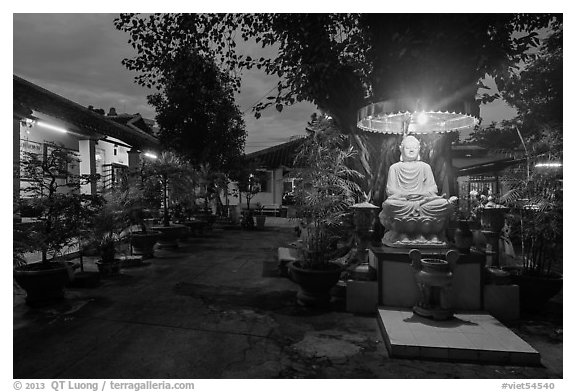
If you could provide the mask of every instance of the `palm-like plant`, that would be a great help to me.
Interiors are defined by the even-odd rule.
[[[546,153],[540,154],[533,158],[528,157],[524,175],[512,175],[507,179],[512,189],[501,197],[501,201],[511,207],[511,217],[518,229],[523,263],[523,273],[531,275],[549,275],[552,271],[552,267],[556,263],[562,240],[563,206],[562,169],[546,164],[542,164],[541,160],[559,162],[562,157],[561,140],[551,140],[548,146],[544,146]],[[560,148],[556,145],[560,142]]]
[[[330,119],[324,118],[313,122],[313,132],[302,145],[295,158],[296,176],[301,181],[295,192],[295,198],[297,210],[297,216],[304,221],[305,228],[302,245],[304,254],[305,265],[314,268],[320,268],[338,253],[337,242],[352,233],[351,227],[346,224],[350,222],[351,214],[350,207],[356,202],[361,192],[360,188],[354,180],[360,178],[361,174],[347,166],[347,161],[354,156],[355,152],[352,147],[346,146],[346,139],[334,128]]]

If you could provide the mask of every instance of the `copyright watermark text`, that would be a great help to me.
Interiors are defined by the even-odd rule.
[[[72,380],[45,380],[41,381],[13,381],[13,389],[16,391],[42,391],[46,390],[58,392],[75,391],[133,391],[137,392],[141,391],[174,390],[189,391],[194,390],[195,386],[193,382],[189,382],[149,380],[118,381],[112,380],[86,381]]]

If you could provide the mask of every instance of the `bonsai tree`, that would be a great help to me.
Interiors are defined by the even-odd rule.
[[[44,156],[29,153],[25,153],[21,162],[22,178],[29,184],[22,188],[23,194],[29,198],[31,206],[37,213],[37,220],[30,224],[15,224],[14,237],[14,253],[15,257],[14,280],[27,292],[26,303],[32,306],[41,305],[64,298],[64,288],[72,276],[71,263],[58,261],[63,254],[80,240],[80,229],[86,225],[101,203],[101,199],[97,196],[78,194],[81,184],[96,180],[92,176],[74,176],[69,168],[76,163],[76,157],[74,153],[60,146],[53,145],[47,148]],[[26,264],[24,252],[40,251],[42,259],[39,263]]]
[[[303,265],[309,268],[320,269],[333,258],[341,254],[342,249],[338,249],[338,242],[343,239],[352,237],[351,212],[350,208],[356,201],[361,194],[361,190],[355,181],[361,174],[347,166],[347,161],[355,155],[354,149],[347,145],[345,137],[338,133],[329,118],[324,118],[315,123],[311,133],[300,148],[295,158],[294,165],[297,169],[295,176],[301,180],[295,191],[295,204],[297,208],[297,217],[302,218],[303,232],[302,248],[304,260]]]
[[[30,198],[30,204],[38,213],[38,223],[32,226],[27,232],[26,240],[29,248],[40,251],[42,255],[42,263],[46,264],[62,255],[63,251],[77,242],[80,232],[80,228],[86,224],[98,209],[103,200],[98,196],[79,194],[80,186],[96,180],[95,177],[73,175],[69,169],[72,165],[77,164],[77,157],[75,153],[58,145],[48,147],[45,157],[32,153],[25,153],[21,163],[22,177],[28,181],[28,185],[22,188],[22,193]]]

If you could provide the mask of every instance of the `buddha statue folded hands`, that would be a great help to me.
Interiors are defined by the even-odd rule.
[[[414,136],[406,136],[401,144],[401,161],[392,165],[389,170],[386,190],[388,197],[383,204],[379,219],[387,231],[382,239],[383,244],[394,247],[447,247],[445,236],[445,231],[453,206],[443,197],[438,195],[438,189],[430,166],[426,163],[419,160],[420,143]]]

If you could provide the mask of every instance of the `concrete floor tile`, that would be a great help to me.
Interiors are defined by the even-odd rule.
[[[175,251],[163,250],[144,267],[127,269],[117,278],[104,280],[99,288],[69,290],[65,304],[40,311],[30,309],[23,304],[23,296],[15,292],[13,312],[13,378],[133,378],[137,379],[206,378],[410,378],[545,378],[562,376],[561,358],[552,372],[545,367],[487,365],[466,363],[478,353],[470,350],[448,350],[450,363],[420,360],[422,347],[411,344],[400,344],[403,339],[414,338],[413,332],[434,331],[438,344],[449,336],[458,336],[452,343],[457,347],[464,336],[458,330],[478,330],[479,319],[462,315],[461,320],[439,325],[414,315],[411,309],[385,309],[371,315],[358,315],[344,312],[344,308],[310,309],[296,305],[295,297],[298,286],[287,278],[263,276],[263,266],[275,258],[278,248],[295,240],[289,221],[284,220],[287,226],[282,228],[267,227],[263,232],[232,230],[209,237],[192,239]],[[394,336],[400,343],[391,346],[392,353],[400,352],[402,359],[389,355],[379,323],[385,323],[388,331],[404,331]],[[542,338],[537,342],[547,355],[561,356],[561,342],[549,350],[551,340]],[[441,347],[430,347],[427,354],[439,356],[445,355]],[[515,357],[518,361],[528,359],[529,353],[521,353]],[[527,341],[534,342],[534,334],[524,331]],[[309,342],[315,343],[316,351],[306,351]]]

